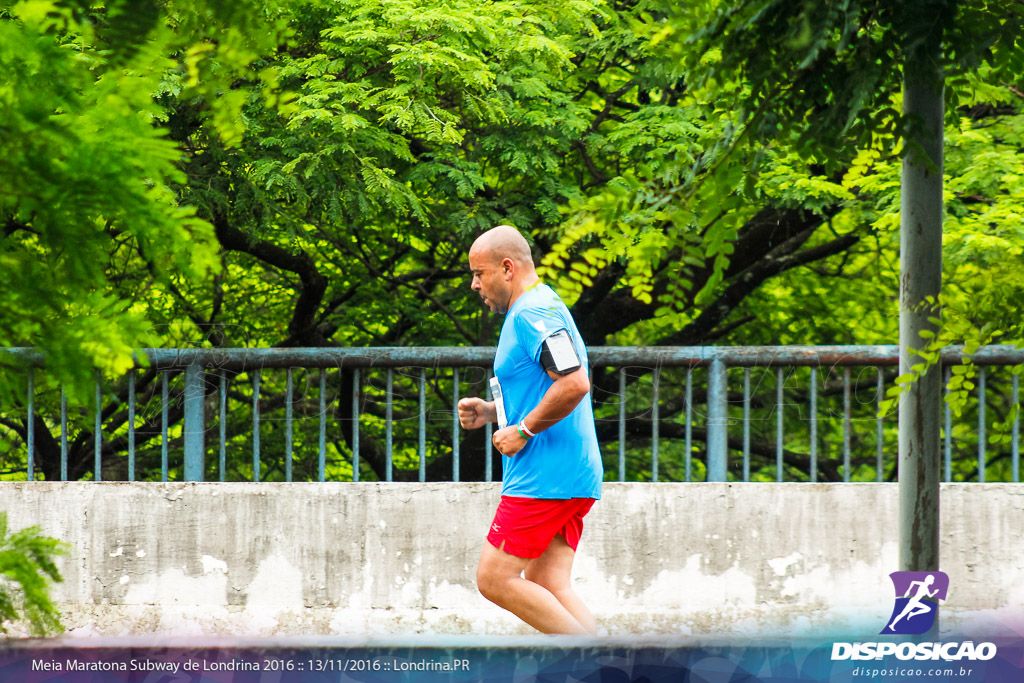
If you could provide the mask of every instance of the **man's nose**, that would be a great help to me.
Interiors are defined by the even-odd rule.
[[[475,290],[479,290],[481,286],[478,278],[474,276],[471,282],[471,289],[475,291]]]

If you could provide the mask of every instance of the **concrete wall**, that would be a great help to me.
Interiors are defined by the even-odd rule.
[[[71,636],[143,634],[305,635],[419,633],[449,634],[530,633],[529,629],[479,596],[474,585],[475,565],[499,495],[498,484],[242,483],[157,484],[37,482],[0,485],[0,509],[8,510],[12,529],[33,525],[73,546],[61,565],[65,579],[56,592]],[[604,498],[591,512],[575,564],[574,586],[592,608],[605,634],[825,635],[878,633],[892,607],[890,572],[898,569],[897,487],[890,484],[661,484],[606,484]],[[1024,486],[1008,484],[944,485],[942,493],[942,567],[950,576],[950,595],[943,610],[942,628],[1001,633],[1024,622]]]

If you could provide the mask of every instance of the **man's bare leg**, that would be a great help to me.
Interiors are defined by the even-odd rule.
[[[529,571],[529,566],[542,558],[532,560],[516,557],[485,542],[477,572],[478,588],[483,596],[497,605],[511,612],[531,626],[544,633],[584,635],[593,632],[579,622],[554,593],[543,585],[522,577],[524,570]],[[560,559],[555,565],[564,565],[564,559]],[[541,564],[542,569],[551,561]]]
[[[575,552],[562,535],[556,535],[547,549],[541,557],[529,561],[525,570],[525,578],[545,588],[553,594],[559,602],[589,634],[597,634],[596,621],[591,612],[571,587],[571,573]]]

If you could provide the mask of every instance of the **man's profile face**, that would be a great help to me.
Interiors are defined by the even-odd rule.
[[[492,312],[503,314],[507,311],[507,304],[510,292],[510,286],[505,278],[508,271],[503,261],[497,259],[489,252],[474,247],[469,254],[469,262],[472,275],[471,288],[479,294],[484,304],[488,306]]]

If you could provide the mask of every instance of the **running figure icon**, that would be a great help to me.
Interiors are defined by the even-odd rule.
[[[943,571],[933,572],[895,572],[890,575],[893,581],[896,597],[893,610],[887,625],[882,634],[922,634],[928,631],[935,622],[939,603],[946,598],[949,582],[948,577]]]
[[[930,574],[922,581],[917,581],[911,582],[908,592],[902,597],[910,599],[900,614],[889,625],[889,630],[895,630],[895,626],[897,622],[904,618],[909,619],[919,615],[931,612],[935,607],[921,601],[923,597],[934,597],[939,592],[937,588],[932,592],[927,589],[934,583],[934,575]],[[917,586],[916,594],[912,596],[910,595]]]

